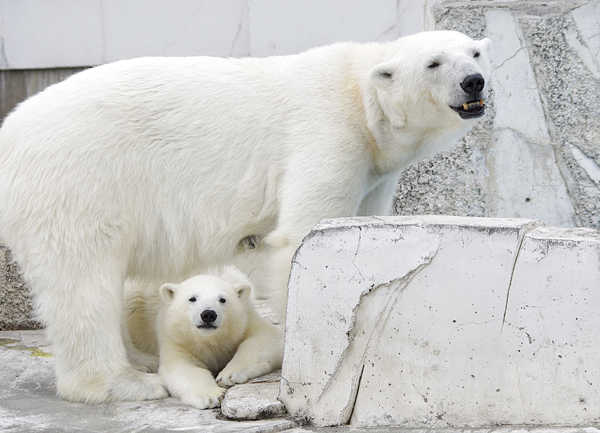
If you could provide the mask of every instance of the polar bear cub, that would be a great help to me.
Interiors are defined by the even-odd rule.
[[[163,379],[170,394],[185,403],[200,409],[218,407],[227,387],[270,372],[281,367],[283,336],[281,329],[261,317],[254,308],[250,299],[251,283],[243,273],[233,266],[228,266],[220,273],[197,275],[178,284],[165,283],[158,290],[160,297],[132,295],[133,302],[128,302],[128,326],[133,340],[140,349],[159,355],[159,374]],[[155,317],[155,333],[141,332],[147,323]],[[145,308],[141,308],[140,302],[146,302]]]

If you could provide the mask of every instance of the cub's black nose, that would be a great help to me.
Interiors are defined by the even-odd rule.
[[[217,313],[213,310],[206,310],[201,313],[201,319],[207,324],[213,323],[217,318]]]
[[[474,74],[467,76],[464,80],[460,85],[463,90],[468,94],[474,96],[478,94],[483,90],[485,86],[485,82],[483,76],[480,74]]]

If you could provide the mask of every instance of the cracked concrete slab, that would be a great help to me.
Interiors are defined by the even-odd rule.
[[[292,415],[319,425],[339,425],[349,421],[355,425],[410,425],[435,400],[428,387],[422,368],[442,384],[448,373],[449,364],[440,361],[446,358],[462,359],[474,349],[454,343],[458,337],[476,341],[479,335],[500,330],[519,246],[525,232],[542,223],[534,220],[512,219],[507,220],[430,216],[420,217],[357,218],[324,221],[310,233],[295,256],[290,277],[285,349],[280,398]],[[474,389],[460,384],[454,392],[465,396]],[[437,416],[425,422],[448,426],[446,420],[438,422]],[[445,387],[436,398],[443,399]]]
[[[595,312],[600,301],[600,234],[590,229],[547,228],[540,221],[524,219],[491,219],[429,216],[417,217],[358,218],[322,222],[307,237],[294,258],[290,280],[285,349],[280,398],[292,416],[323,427],[348,423],[354,427],[381,426],[429,427],[488,426],[503,424],[556,424],[579,425],[600,421],[600,394],[592,384],[599,382],[600,320]]]

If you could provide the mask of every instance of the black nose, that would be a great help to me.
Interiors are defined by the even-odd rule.
[[[201,319],[207,324],[213,323],[217,318],[217,313],[213,310],[206,310],[201,313]]]
[[[465,92],[470,95],[475,96],[479,93],[484,89],[485,83],[483,76],[479,74],[474,74],[466,77],[460,85]]]

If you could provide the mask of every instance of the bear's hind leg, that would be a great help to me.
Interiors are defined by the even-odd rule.
[[[135,346],[131,338],[128,330],[126,324],[122,324],[122,330],[123,340],[126,350],[128,359],[134,368],[143,372],[154,373],[158,373],[158,356],[142,351]]]

